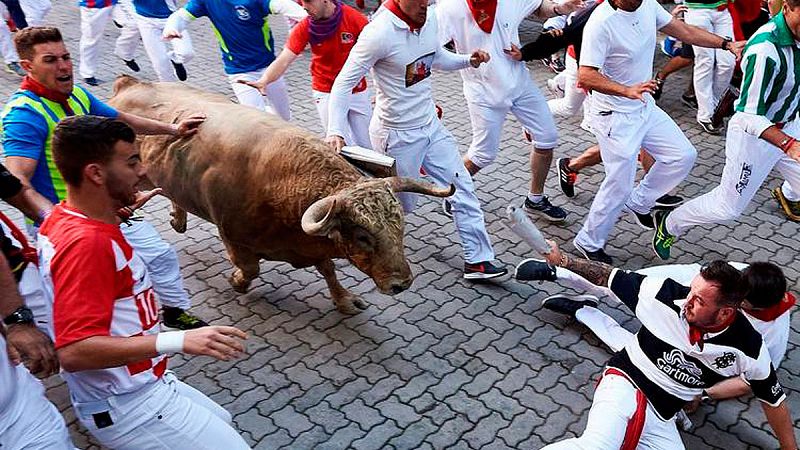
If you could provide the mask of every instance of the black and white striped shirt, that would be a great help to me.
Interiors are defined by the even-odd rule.
[[[756,397],[774,407],[784,401],[785,395],[772,365],[769,353],[760,335],[739,310],[732,324],[718,333],[708,333],[703,336],[703,345],[691,344],[689,338],[689,327],[682,310],[691,289],[668,278],[649,277],[638,273],[614,269],[607,285],[635,314],[642,324],[636,338],[629,340],[625,348],[612,357],[608,365],[624,372],[638,388],[642,390],[660,417],[665,420],[675,415],[682,407],[705,389],[724,379],[742,375],[751,386]]]

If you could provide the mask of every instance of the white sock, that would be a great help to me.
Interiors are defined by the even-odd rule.
[[[544,195],[543,194],[539,194],[529,193],[527,196],[528,200],[533,203],[537,203],[541,202],[544,197]]]

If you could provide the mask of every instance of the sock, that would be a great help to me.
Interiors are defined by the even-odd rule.
[[[544,196],[543,194],[538,194],[530,193],[526,196],[528,200],[533,203],[537,203],[541,202]]]

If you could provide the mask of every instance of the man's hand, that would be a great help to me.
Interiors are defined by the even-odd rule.
[[[195,355],[203,355],[226,361],[239,357],[244,350],[242,341],[247,339],[247,334],[240,330],[234,327],[224,326],[209,326],[186,331],[184,336],[183,349],[184,353]]]
[[[673,17],[674,18],[678,20],[684,20],[683,15],[687,10],[688,12],[688,8],[686,5],[682,4],[678,5],[674,8],[673,9],[671,13]]]
[[[266,88],[267,84],[260,81],[262,80],[253,81],[238,79],[237,82],[251,87],[256,89],[263,95],[267,95]]]
[[[739,41],[732,42],[728,44],[728,50],[735,55],[737,62],[741,59],[743,51],[747,41],[743,40]]]
[[[59,364],[51,341],[48,337],[32,324],[15,324],[8,327],[7,331],[8,353],[13,364],[23,363],[32,374],[40,378],[45,378],[59,371]]]
[[[787,151],[787,155],[791,158],[799,162],[800,162],[800,141],[795,141]]]
[[[344,138],[341,136],[336,135],[333,135],[326,137],[325,142],[331,146],[335,151],[337,153],[341,153],[341,149],[346,145]]]
[[[194,135],[198,131],[199,127],[206,119],[205,115],[199,114],[193,114],[187,118],[182,120],[176,125],[174,134],[179,137],[188,137]]]
[[[692,414],[697,411],[702,401],[702,399],[700,395],[698,395],[693,398],[693,400],[689,402],[684,405],[683,410],[688,414]]]
[[[522,59],[522,54],[520,48],[516,46],[516,45],[512,43],[510,48],[509,49],[505,49],[503,50],[506,55],[510,58],[517,61],[521,61]]]
[[[560,249],[555,241],[549,240],[545,241],[550,245],[551,251],[544,255],[546,261],[550,264],[554,266],[560,266],[562,259],[562,254]]]
[[[490,56],[487,51],[479,50],[475,50],[470,57],[470,63],[473,68],[479,68],[480,64],[488,62],[490,60]]]
[[[558,37],[562,36],[564,32],[563,29],[559,28],[555,28],[551,29],[544,32],[554,37]]]
[[[651,94],[657,90],[657,84],[655,80],[650,80],[643,83],[641,83],[628,87],[626,91],[625,97],[632,99],[640,100],[644,101],[644,94],[649,93]]]
[[[585,7],[583,0],[567,0],[559,5],[559,12],[563,15],[569,15],[569,14]]]
[[[173,29],[174,30],[167,30],[165,29],[162,35],[162,40],[168,41],[174,39],[178,38],[182,38],[182,34],[178,31]]]
[[[135,201],[132,205],[128,205],[131,211],[135,211],[143,206],[151,199],[156,196],[161,194],[163,190],[160,188],[156,188],[151,190],[145,191],[138,191],[135,195]]]

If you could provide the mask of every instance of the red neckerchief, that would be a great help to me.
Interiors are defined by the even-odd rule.
[[[468,6],[478,26],[486,33],[491,33],[495,21],[495,17],[497,6],[497,0],[467,0]]]
[[[404,22],[408,25],[411,32],[416,32],[420,30],[425,23],[420,24],[416,22],[408,16],[402,11],[397,3],[397,0],[386,0],[384,3],[384,7],[394,14]]]
[[[703,339],[704,334],[709,333],[716,333],[721,331],[730,326],[735,319],[736,315],[734,313],[727,321],[720,325],[716,327],[706,328],[702,329],[689,324],[689,340],[692,345],[698,344],[702,352],[702,349],[704,344]]]
[[[21,250],[22,256],[25,261],[32,263],[38,266],[38,256],[36,248],[31,247],[26,237],[10,219],[1,212],[0,213],[0,219],[8,228],[13,238],[17,240],[22,247]]]
[[[38,96],[60,104],[68,115],[74,115],[74,112],[68,103],[69,94],[65,94],[48,88],[36,80],[27,75],[26,75],[21,82],[20,89],[30,91]]]
[[[745,312],[755,318],[765,322],[770,322],[776,319],[793,307],[796,303],[796,297],[788,291],[781,302],[771,307],[761,310],[752,310],[744,309]]]

